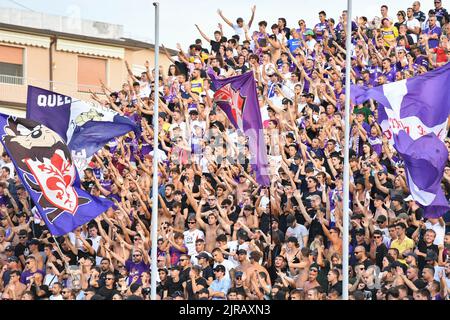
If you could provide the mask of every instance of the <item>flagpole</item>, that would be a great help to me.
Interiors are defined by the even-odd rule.
[[[350,81],[351,59],[351,53],[350,49],[351,45],[352,19],[352,0],[347,0],[347,19],[346,42],[346,61],[345,84],[345,129],[344,152],[344,156],[343,199],[343,253],[342,258],[343,286],[342,284],[343,292],[342,300],[348,300],[349,268],[349,184],[350,180],[349,165],[349,148],[350,126]]]
[[[155,40],[154,49],[155,59],[154,92],[154,97],[153,130],[154,134],[153,159],[153,173],[152,196],[152,206],[151,229],[151,245],[152,243],[151,252],[151,300],[156,300],[156,290],[158,273],[157,262],[157,240],[158,218],[158,140],[159,134],[158,121],[159,109],[158,111],[159,93],[159,2],[154,2],[153,4],[155,8]]]

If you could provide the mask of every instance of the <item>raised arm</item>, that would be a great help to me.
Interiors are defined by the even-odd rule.
[[[198,25],[196,23],[195,26],[199,32],[202,37],[209,43],[210,43],[211,39],[203,32],[202,31]]]
[[[217,13],[218,13],[221,18],[223,19],[225,23],[229,25],[231,27],[233,27],[233,25],[231,21],[226,18],[223,14],[221,9],[218,9]]]

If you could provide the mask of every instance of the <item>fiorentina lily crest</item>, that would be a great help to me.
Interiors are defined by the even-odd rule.
[[[215,92],[214,97],[214,101],[217,103],[224,103],[229,105],[231,109],[229,113],[233,118],[229,120],[234,120],[234,125],[237,125],[238,128],[243,129],[243,115],[246,99],[246,98],[241,95],[240,90],[234,90],[231,84],[227,84]]]

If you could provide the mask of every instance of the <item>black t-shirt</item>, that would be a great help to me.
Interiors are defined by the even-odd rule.
[[[328,293],[333,289],[339,292],[339,296],[343,295],[342,294],[342,282],[340,281],[339,280],[336,284],[332,285],[329,284],[328,287],[327,293]]]
[[[29,254],[29,251],[27,247],[24,245],[20,243],[18,243],[15,248],[14,252],[16,257],[21,257],[19,256],[24,255],[25,259]]]
[[[168,292],[168,296],[170,296],[174,294],[174,293],[178,291],[180,292],[184,292],[184,289],[182,285],[183,282],[180,278],[178,282],[174,282],[172,278],[170,276],[167,281],[166,288]]]
[[[189,300],[196,300],[195,295],[192,288],[192,281],[189,279],[186,283],[186,289],[188,297],[186,298]],[[196,285],[199,286],[203,286],[203,288],[208,288],[208,285],[206,279],[202,277],[196,279]]]
[[[189,280],[190,279],[189,274],[191,269],[190,267],[186,269],[181,271],[180,274],[180,280],[183,282],[185,282]]]
[[[383,267],[382,262],[384,257],[387,256],[388,250],[385,244],[383,242],[381,245],[376,248],[376,264],[381,270]]]
[[[93,188],[94,185],[95,187],[95,183],[92,181],[83,181],[82,184],[83,188],[87,191],[86,192],[90,193],[92,188]]]
[[[33,295],[35,300],[42,300],[49,297],[51,294],[49,289],[47,285],[41,285],[39,288],[45,292],[42,296],[39,297],[37,294],[37,288],[35,284],[33,284],[30,289]]]
[[[374,184],[371,191],[371,196],[372,194],[374,198],[377,194],[385,197],[390,193],[385,193],[378,189],[375,184]],[[389,180],[387,180],[382,186],[390,190],[391,189],[393,189],[393,185],[391,181]]]
[[[211,50],[211,51],[215,51],[213,52],[218,53],[220,48],[220,42],[218,42],[214,40],[210,40]]]
[[[207,266],[207,267],[202,269],[202,277],[206,279],[206,280],[210,278],[216,279],[215,278],[215,276],[213,270],[211,266]]]
[[[426,254],[428,250],[430,250],[434,252],[438,255],[439,253],[438,245],[432,244],[429,246],[425,243],[423,239],[420,239],[417,246],[419,251]],[[418,257],[418,266],[421,271],[426,264],[425,257],[419,256]]]
[[[115,289],[109,289],[105,286],[102,286],[97,292],[97,294],[102,296],[105,297],[106,300],[112,300],[112,298],[115,294],[120,293]]]

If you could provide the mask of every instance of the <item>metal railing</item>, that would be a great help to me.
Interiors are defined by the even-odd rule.
[[[76,83],[69,83],[29,78],[4,75],[0,74],[0,101],[14,103],[18,103],[25,104],[27,96],[27,87],[30,85],[53,91],[82,100],[91,100],[91,96],[88,91],[90,90],[98,94],[102,91],[100,86],[84,85]]]

